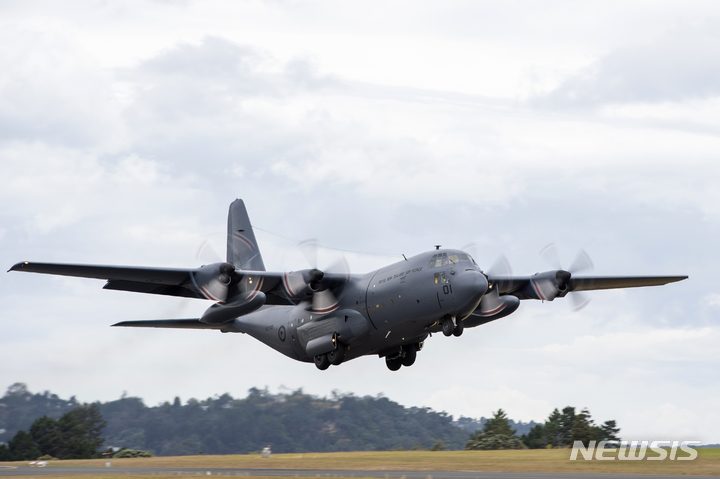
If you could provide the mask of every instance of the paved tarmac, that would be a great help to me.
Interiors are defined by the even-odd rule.
[[[176,475],[266,476],[329,478],[352,477],[358,478],[362,477],[384,479],[549,479],[553,478],[568,479],[679,479],[707,478],[709,476],[690,476],[615,474],[546,473],[520,472],[456,471],[424,471],[372,470],[310,469],[263,469],[241,468],[173,468],[151,467],[18,467],[0,466],[0,477],[9,476],[77,475],[95,476],[100,475]]]

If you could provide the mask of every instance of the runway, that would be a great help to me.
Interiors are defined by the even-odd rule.
[[[169,475],[255,476],[338,478],[417,479],[549,479],[553,478],[570,479],[677,479],[681,477],[685,479],[704,478],[709,476],[697,476],[614,474],[550,473],[516,472],[412,470],[408,471],[390,470],[353,470],[331,469],[264,469],[242,468],[173,468],[151,467],[16,467],[0,466],[0,477],[13,476],[83,475],[93,476],[124,475]]]

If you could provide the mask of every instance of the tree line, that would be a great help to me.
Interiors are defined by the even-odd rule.
[[[544,424],[513,422],[502,409],[490,418],[477,420],[462,417],[455,421],[450,415],[427,408],[407,408],[380,395],[376,397],[334,393],[327,399],[306,394],[301,390],[272,395],[267,389],[251,388],[244,399],[225,394],[201,400],[191,399],[184,404],[179,398],[149,408],[140,398],[124,396],[114,401],[82,405],[74,398],[63,400],[48,392],[31,394],[24,384],[17,383],[0,400],[0,444],[0,460],[25,460],[47,455],[59,458],[99,457],[104,447],[124,448],[125,455],[148,451],[156,455],[232,454],[257,452],[269,444],[275,453],[413,449],[443,450],[565,447],[574,440],[615,439],[619,430],[613,420],[596,427],[586,409],[577,415],[572,407],[554,411]]]
[[[244,399],[225,394],[201,400],[191,399],[183,403],[179,398],[149,408],[138,397],[122,397],[118,400],[95,404],[106,422],[104,446],[124,447],[128,449],[149,451],[157,455],[232,454],[258,452],[265,446],[271,445],[274,453],[406,449],[429,449],[441,441],[443,447],[462,450],[468,434],[454,424],[452,416],[429,408],[405,407],[382,396],[373,397],[334,393],[326,399],[306,394],[301,390],[272,395],[267,389],[251,388]],[[4,429],[0,441],[8,441],[21,429],[26,430],[37,416],[57,417],[81,405],[74,399],[65,403],[51,393],[31,394],[24,385],[13,385],[0,400],[0,431]]]
[[[563,447],[567,447],[579,441],[587,447],[592,440],[620,443],[619,430],[615,420],[608,420],[599,426],[595,424],[589,412],[586,408],[576,415],[574,407],[567,406],[560,412],[556,407],[550,415],[545,423],[534,425],[529,432],[518,437],[504,411],[500,409],[494,413],[493,417],[484,422],[483,428],[472,434],[465,447],[466,450],[516,449],[533,449]]]
[[[102,435],[106,423],[103,419],[97,404],[92,404],[79,407],[64,414],[57,420],[48,416],[42,416],[34,421],[27,432],[23,430],[18,431],[8,444],[0,444],[0,461],[13,461],[36,460],[42,457],[46,458],[69,459],[82,459],[100,457],[99,451],[105,439]]]

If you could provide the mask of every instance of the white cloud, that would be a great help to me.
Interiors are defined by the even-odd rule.
[[[599,59],[591,65],[568,79],[544,98],[537,99],[538,103],[562,107],[591,107],[611,103],[648,103],[687,100],[714,97],[720,94],[720,57],[718,50],[720,43],[717,18],[711,18],[700,24],[679,26],[649,44],[624,46]]]
[[[484,387],[456,386],[439,390],[424,400],[425,404],[436,410],[458,410],[468,417],[478,418],[483,417],[490,417],[492,412],[502,409],[513,419],[526,421],[544,419],[556,407],[544,399],[537,399],[518,390],[511,389],[504,385]]]
[[[645,66],[666,67],[658,59],[676,59],[692,38],[715,39],[713,31],[680,26],[668,35],[678,17],[693,25],[720,12],[715,2],[686,6],[656,5],[651,22],[644,9],[619,3],[521,5],[458,2],[449,6],[382,4],[388,14],[377,17],[376,8],[302,3],[193,2],[183,5],[112,1],[101,4],[37,2],[2,6],[0,61],[0,144],[0,255],[7,267],[20,259],[179,266],[198,265],[197,250],[205,237],[224,229],[227,205],[238,196],[246,200],[269,269],[306,266],[288,238],[319,237],[322,243],[347,250],[414,254],[438,243],[458,247],[473,241],[480,245],[475,256],[486,267],[504,252],[519,275],[547,268],[537,251],[556,240],[564,262],[581,246],[592,255],[598,274],[690,274],[691,280],[658,288],[592,293],[592,304],[572,316],[561,300],[544,304],[527,302],[511,317],[469,331],[461,338],[432,337],[414,367],[393,374],[374,356],[322,372],[279,355],[246,336],[187,331],[127,331],[107,328],[112,321],[200,315],[204,302],[101,290],[101,282],[12,273],[0,277],[2,323],[0,361],[9,362],[31,348],[41,352],[18,367],[0,372],[0,384],[27,381],[31,387],[92,400],[116,398],[124,390],[148,398],[151,404],[174,396],[241,395],[251,386],[305,388],[311,393],[328,394],[332,389],[387,396],[408,405],[431,405],[455,415],[487,416],[502,406],[514,419],[543,420],[555,406],[589,407],[596,420],[618,419],[623,431],[638,437],[684,431],[718,441],[702,418],[713,417],[718,391],[717,257],[717,100],[709,83],[688,96],[688,75],[674,72],[644,93]],[[552,88],[593,63],[599,75],[571,85],[593,109],[538,110],[522,100]],[[349,253],[353,272],[370,271],[397,258]],[[716,51],[702,46],[690,66],[694,76],[717,65]],[[616,71],[622,81],[611,88],[601,81]],[[628,61],[645,51],[653,55],[636,63]],[[653,413],[663,418],[664,429],[655,426]],[[134,374],[152,364],[147,376]]]

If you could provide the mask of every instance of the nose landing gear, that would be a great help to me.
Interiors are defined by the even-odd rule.
[[[446,317],[442,322],[442,330],[444,335],[448,337],[452,335],[458,337],[462,335],[464,328],[462,321],[458,321],[455,317]]]
[[[462,321],[457,321],[457,323],[454,329],[453,334],[453,335],[457,337],[461,336],[464,330],[464,326]]]

